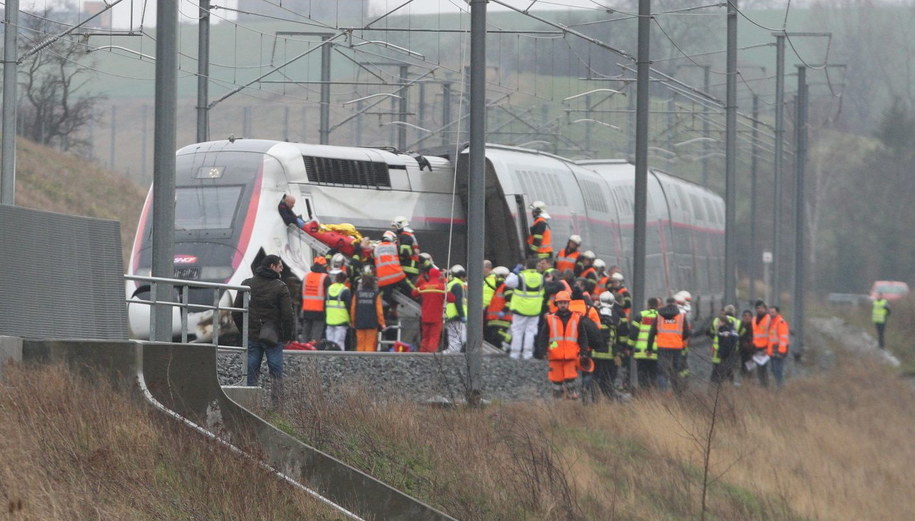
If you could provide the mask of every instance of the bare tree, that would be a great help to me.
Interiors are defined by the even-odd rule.
[[[19,68],[21,95],[19,114],[19,134],[29,139],[65,150],[78,150],[88,144],[84,139],[78,137],[79,130],[99,118],[98,105],[104,97],[89,91],[85,88],[93,73],[91,67],[80,63],[86,59],[85,50],[76,37],[69,35],[44,45],[51,39],[65,30],[65,25],[52,20],[54,14],[51,8],[38,13],[23,13],[20,35],[20,56],[26,56]],[[41,51],[26,55],[31,50],[43,45]]]

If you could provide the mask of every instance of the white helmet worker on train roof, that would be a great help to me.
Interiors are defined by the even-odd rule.
[[[392,220],[391,227],[396,230],[400,230],[409,226],[409,222],[406,216],[397,216]]]
[[[531,203],[530,206],[532,213],[535,217],[540,216],[545,219],[549,219],[550,217],[546,210],[547,206],[545,202],[538,200]]]

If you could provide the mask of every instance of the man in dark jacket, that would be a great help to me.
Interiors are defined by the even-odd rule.
[[[242,285],[250,287],[250,297],[248,309],[248,351],[247,386],[257,385],[262,360],[266,354],[268,368],[272,382],[272,397],[275,405],[280,397],[283,372],[283,359],[282,354],[283,344],[292,339],[295,325],[291,296],[286,285],[280,280],[283,269],[282,260],[276,255],[267,255],[255,271],[254,276],[243,281]],[[268,329],[271,322],[276,332],[276,341],[261,339],[263,330]],[[242,312],[234,312],[233,318],[240,331],[242,330]],[[238,292],[233,306],[240,309],[243,305],[242,293]]]

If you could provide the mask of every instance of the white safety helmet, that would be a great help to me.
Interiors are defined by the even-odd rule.
[[[613,293],[609,291],[604,291],[599,295],[599,299],[602,304],[611,305],[615,303],[615,297]]]
[[[531,210],[537,209],[542,211],[546,211],[547,206],[545,202],[538,200],[533,202],[532,202],[529,207]]]
[[[426,252],[421,252],[419,255],[420,259],[431,264],[433,261],[431,254],[430,254]]]
[[[690,292],[685,290],[681,290],[674,295],[674,298],[679,302],[685,303],[691,301],[691,296]]]
[[[409,222],[406,216],[397,216],[392,220],[391,227],[396,230],[400,230],[408,226],[409,226]]]
[[[593,260],[597,257],[596,256],[594,252],[590,250],[588,250],[584,252],[580,255],[584,258]]]
[[[569,239],[570,242],[573,242],[580,246],[582,243],[582,239],[580,235],[575,234],[570,236]]]
[[[492,272],[496,274],[497,276],[502,277],[506,277],[509,275],[510,271],[507,267],[503,266],[498,266],[494,268],[493,268]]]
[[[390,231],[385,231],[382,235],[382,241],[387,242],[394,242],[396,239],[396,235],[394,232]]]
[[[331,267],[334,269],[338,269],[342,268],[345,263],[345,256],[341,253],[335,253],[331,258]]]
[[[624,280],[624,276],[620,272],[616,272],[611,275],[611,280],[614,281],[621,282]]]
[[[456,264],[451,267],[450,272],[452,276],[457,277],[462,277],[466,275],[466,272],[463,266],[459,264]]]
[[[594,268],[598,270],[602,270],[606,269],[606,262],[601,259],[596,259],[593,264]]]

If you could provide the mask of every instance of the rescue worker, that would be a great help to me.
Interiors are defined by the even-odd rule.
[[[643,310],[632,317],[630,331],[630,339],[633,346],[633,352],[632,357],[635,359],[639,385],[640,389],[649,389],[656,386],[658,375],[658,354],[655,344],[649,344],[649,335],[657,320],[660,301],[655,297],[650,297],[647,302],[647,309]]]
[[[581,254],[576,264],[575,273],[576,277],[587,278],[597,281],[597,272],[593,265],[596,258],[595,252],[588,250]]]
[[[510,273],[506,278],[505,285],[513,290],[510,307],[512,314],[510,357],[514,359],[531,359],[534,354],[534,340],[538,330],[538,323],[544,306],[545,290],[545,282],[543,274],[537,269],[538,257],[529,257],[526,262],[524,270],[517,273]]]
[[[358,287],[353,298],[350,311],[351,319],[351,326],[355,329],[356,343],[356,351],[365,352],[375,352],[378,348],[378,332],[386,327],[383,310],[381,295],[376,283],[374,276],[369,269],[361,276]]]
[[[624,277],[622,273],[618,271],[613,271],[610,276],[610,289],[614,294],[616,302],[622,307],[627,318],[631,319],[632,300],[629,291],[624,285]]]
[[[597,278],[597,282],[593,292],[594,299],[598,299],[601,294],[609,289],[610,276],[606,272],[606,263],[601,259],[595,259],[593,266],[594,266]]]
[[[781,388],[784,381],[784,366],[789,350],[789,326],[787,322],[781,315],[778,306],[770,306],[768,310],[770,318],[769,329],[767,353],[770,358],[769,362],[771,371],[776,383],[776,388]]]
[[[458,353],[462,352],[467,336],[467,301],[466,272],[462,265],[453,265],[450,271],[451,277],[447,285],[446,296],[447,300],[445,316],[446,320],[446,328],[448,339],[448,347],[444,352],[449,353]]]
[[[690,304],[691,294],[687,291],[683,290],[674,294],[674,299],[677,306],[684,319],[684,326],[688,336],[692,336],[692,324],[690,316],[691,308]],[[685,380],[689,375],[688,357],[689,351],[689,347],[688,342],[686,342],[681,353],[683,359],[680,373],[680,377]]]
[[[510,272],[505,266],[498,266],[492,270],[498,285],[486,309],[486,327],[484,331],[484,339],[491,344],[508,352],[510,348],[511,335],[510,330],[512,317],[509,305],[513,291],[505,285],[504,281]]]
[[[752,360],[755,350],[753,343],[753,313],[749,310],[743,310],[741,318],[741,327],[739,330],[740,335],[739,340],[740,362],[740,368],[741,382],[745,378],[749,378],[751,375]]]
[[[346,337],[350,321],[351,291],[346,285],[347,275],[341,271],[336,274],[334,281],[327,290],[327,297],[325,305],[326,311],[326,328],[325,335],[327,340],[337,345],[341,351],[346,351]]]
[[[885,348],[885,341],[884,336],[886,323],[887,319],[891,312],[887,299],[884,298],[882,294],[877,294],[872,306],[872,322],[874,323],[878,338],[878,346],[881,350]]]
[[[420,352],[433,353],[438,351],[443,327],[443,319],[442,312],[445,305],[446,295],[445,283],[438,268],[433,266],[420,276],[416,288],[413,292],[413,296],[419,298],[421,303],[421,329]]]
[[[305,342],[312,342],[316,343],[323,338],[325,326],[325,301],[328,288],[332,281],[326,272],[326,257],[318,256],[314,260],[309,273],[305,277],[302,285],[300,321],[300,341]]]
[[[381,242],[374,246],[373,253],[375,269],[378,285],[382,292],[384,301],[393,309],[397,309],[393,297],[394,290],[400,290],[403,294],[408,295],[412,294],[412,289],[406,281],[406,274],[400,264],[396,241],[396,235],[391,231],[384,231]]]
[[[418,241],[415,236],[414,231],[410,228],[408,219],[404,216],[399,216],[392,219],[391,227],[396,234],[396,240],[398,245],[399,261],[404,272],[411,282],[415,281],[419,274],[419,258],[420,250]]]
[[[530,232],[527,239],[528,249],[528,255],[544,259],[551,259],[553,252],[551,241],[551,233],[549,223],[550,216],[546,211],[546,204],[542,201],[535,201],[529,206],[532,211],[533,223],[530,227]]]
[[[558,252],[554,265],[557,270],[561,272],[568,270],[574,271],[580,255],[581,255],[579,248],[582,242],[581,236],[577,235],[571,235],[568,240],[566,246]]]
[[[683,351],[689,335],[686,325],[685,316],[677,306],[674,297],[668,297],[666,305],[658,310],[658,316],[649,333],[648,340],[648,345],[656,345],[658,352],[658,386],[661,391],[667,391],[672,387],[675,394],[679,396],[686,390],[685,381],[681,376],[685,362]]]
[[[738,360],[737,349],[742,323],[735,315],[736,311],[734,305],[727,305],[722,308],[719,314],[711,322],[707,335],[711,338],[712,370],[710,380],[712,384],[720,384],[726,381],[734,382],[734,362]]]
[[[580,395],[577,387],[578,371],[580,364],[579,358],[583,355],[587,356],[588,337],[583,323],[586,319],[577,313],[573,313],[569,308],[571,297],[570,292],[562,291],[556,294],[554,301],[557,305],[557,311],[546,315],[545,320],[540,332],[540,336],[546,343],[547,358],[549,362],[549,379],[552,385],[553,398],[578,399]]]
[[[482,268],[483,274],[482,297],[482,303],[484,311],[488,308],[490,302],[499,284],[501,284],[503,280],[498,280],[498,276],[493,271],[492,263],[489,259],[484,259]]]
[[[599,302],[600,336],[599,346],[593,349],[591,354],[595,367],[594,376],[597,387],[606,398],[615,398],[618,394],[615,388],[615,383],[621,361],[618,351],[619,338],[627,336],[628,332],[621,328],[625,325],[621,322],[622,311],[616,303],[612,292],[604,291],[598,298]]]
[[[768,387],[768,367],[766,367],[768,360],[761,364],[758,361],[767,353],[769,342],[769,325],[771,319],[765,302],[758,299],[755,303],[755,310],[756,314],[753,318],[752,322],[753,338],[753,345],[755,350],[754,361],[756,366],[759,383],[764,387]]]

